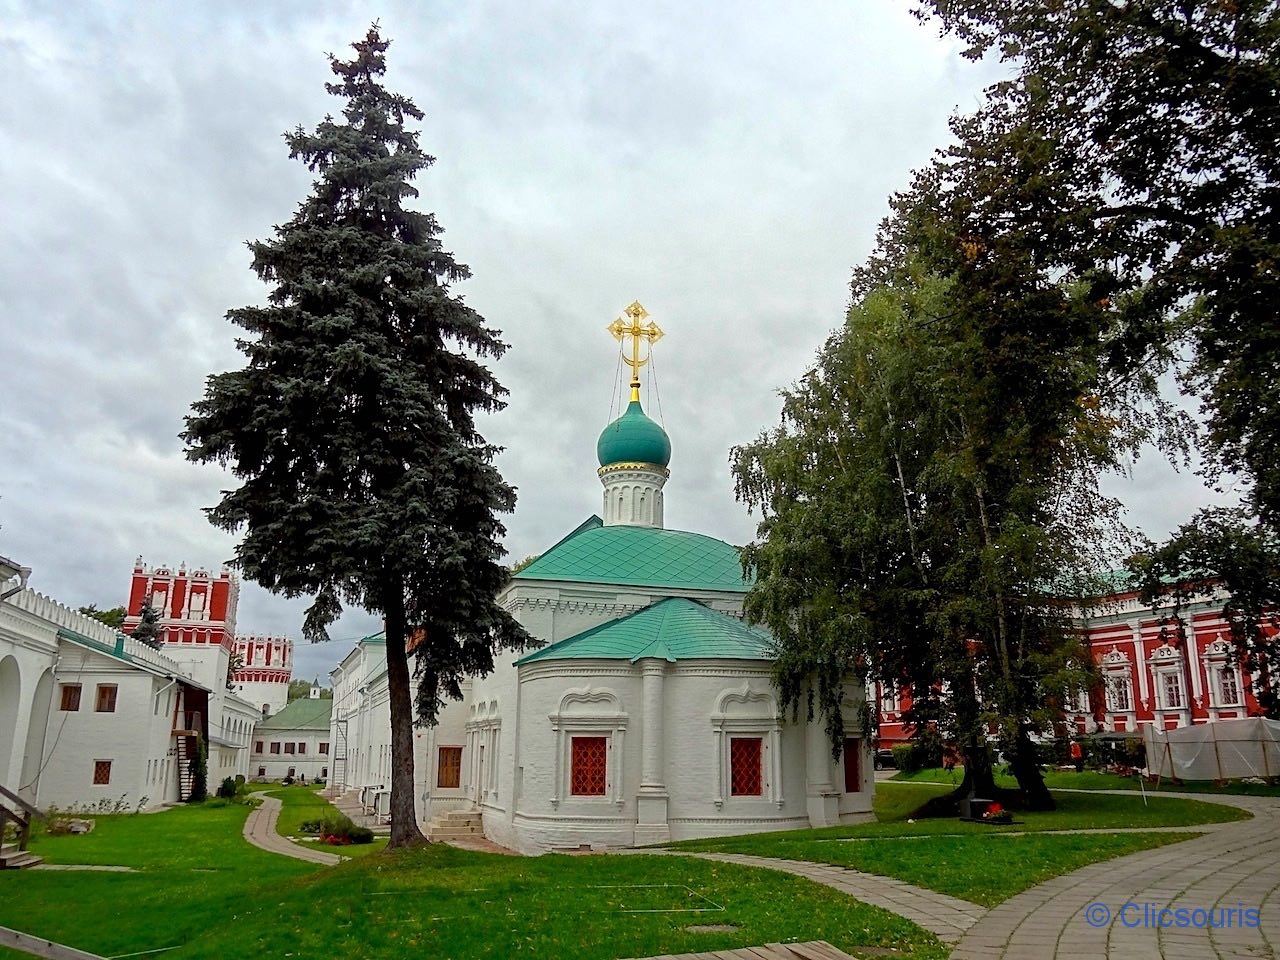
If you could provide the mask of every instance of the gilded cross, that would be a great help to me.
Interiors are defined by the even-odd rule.
[[[649,362],[653,344],[663,336],[664,332],[651,320],[647,325],[642,322],[650,315],[638,301],[635,301],[624,310],[625,320],[620,317],[607,327],[617,340],[624,343],[624,362],[630,366],[632,371],[631,388],[631,400],[639,400],[639,369]],[[648,340],[649,349],[645,356],[641,357],[641,340]],[[631,338],[629,358],[625,352],[627,336]]]

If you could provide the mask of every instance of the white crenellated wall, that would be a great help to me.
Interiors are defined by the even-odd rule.
[[[173,755],[172,718],[182,686],[170,678],[191,679],[174,660],[40,593],[25,589],[0,602],[0,782],[41,806],[80,807],[102,804],[149,808],[178,799],[176,759]],[[115,710],[98,711],[98,688],[105,685],[116,686]],[[63,711],[62,688],[69,685],[81,686],[79,709]],[[3,690],[5,673],[18,675],[16,709]],[[111,762],[109,783],[94,784],[96,762]],[[60,639],[59,630],[69,631],[85,640]]]

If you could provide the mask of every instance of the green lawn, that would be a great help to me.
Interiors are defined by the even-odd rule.
[[[0,871],[0,924],[110,956],[184,943],[204,936],[242,911],[247,890],[281,888],[324,868],[258,850],[243,840],[241,830],[250,808],[231,803],[222,807],[184,806],[156,814],[97,816],[94,832],[80,836],[39,837],[30,848],[49,863],[133,866],[135,873]]]
[[[219,958],[246,953],[263,958],[345,955],[388,959],[409,956],[470,958],[545,957],[549,960],[611,960],[618,957],[719,950],[788,939],[827,939],[850,953],[865,945],[917,960],[942,960],[947,952],[931,935],[902,919],[817,884],[779,873],[675,857],[605,856],[520,858],[463,851],[441,845],[404,853],[381,853],[327,868],[269,854],[248,845],[240,836],[246,806],[180,808],[153,815],[100,817],[94,834],[39,839],[32,848],[52,862],[132,865],[137,873],[7,872],[0,875],[0,924],[109,956],[174,946],[166,958]],[[733,931],[702,933],[686,929],[700,924],[732,926]]]
[[[1004,834],[1079,829],[1103,829],[1186,826],[1247,818],[1249,814],[1234,808],[1192,800],[1153,798],[1146,805],[1140,796],[1114,796],[1103,794],[1057,794],[1058,810],[1046,813],[1018,813],[1016,825],[1002,827],[962,822],[953,818],[910,821],[909,815],[929,798],[946,791],[947,786],[926,782],[878,782],[875,803],[876,823],[672,843],[675,849],[728,852],[831,863],[899,879],[985,905],[993,905],[1036,884],[1089,863],[1186,839],[1190,834],[1125,834],[1010,836]]]
[[[1233,781],[1221,786],[1209,781],[1187,781],[1177,784],[1166,781],[1156,784],[1140,784],[1137,776],[1123,777],[1095,771],[1074,772],[1053,770],[1044,772],[1045,783],[1052,790],[1068,789],[1089,790],[1122,790],[1139,792],[1145,787],[1147,793],[1175,792],[1211,795],[1280,796],[1280,785],[1256,784]],[[963,775],[963,767],[958,767],[952,771],[936,768],[927,769],[911,774],[898,773],[891,782],[958,784]],[[1016,779],[1006,774],[998,773],[996,777],[997,785],[1016,789]]]
[[[277,832],[286,837],[304,837],[301,826],[305,821],[317,819],[337,811],[330,803],[320,795],[320,787],[294,785],[265,791],[270,796],[281,799],[282,807],[277,823]],[[378,835],[371,844],[336,846],[313,840],[300,840],[298,845],[347,857],[361,857],[385,850],[388,838]]]

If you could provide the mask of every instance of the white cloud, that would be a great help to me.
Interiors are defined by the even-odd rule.
[[[776,389],[799,375],[846,307],[849,270],[868,252],[888,198],[945,138],[948,113],[973,106],[1000,68],[970,63],[891,0],[791,4],[397,3],[384,4],[383,29],[393,40],[388,83],[423,107],[422,145],[440,159],[421,180],[422,202],[446,227],[445,243],[475,274],[459,291],[507,336],[512,349],[496,370],[512,393],[509,410],[485,422],[490,439],[507,447],[500,464],[522,498],[507,538],[513,558],[540,551],[599,507],[594,441],[608,418],[616,347],[602,328],[638,297],[670,335],[657,349],[663,415],[674,444],[667,523],[744,543],[754,526],[732,496],[727,450],[777,420]],[[0,261],[0,465],[0,551],[36,568],[34,583],[68,603],[122,603],[133,558],[214,565],[231,556],[232,539],[208,526],[201,513],[230,478],[184,461],[177,433],[207,374],[239,364],[225,310],[263,298],[243,245],[285,220],[307,191],[308,173],[287,158],[281,131],[313,124],[339,104],[324,93],[326,50],[339,53],[367,27],[366,15],[340,4],[103,5],[11,5],[0,21],[0,56],[8,86],[0,107],[0,209],[5,210],[6,250]],[[1130,485],[1135,520],[1157,535],[1205,498],[1196,479],[1158,471]],[[286,601],[244,585],[240,629],[298,634],[303,601]],[[299,675],[323,675],[347,647],[299,645]],[[353,612],[333,632],[348,639],[377,628],[371,618]]]

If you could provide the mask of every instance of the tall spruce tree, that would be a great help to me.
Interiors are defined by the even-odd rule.
[[[153,649],[159,650],[163,646],[159,625],[159,614],[150,603],[145,603],[140,612],[140,621],[132,633],[133,638],[145,644]]]
[[[462,678],[491,671],[495,651],[521,649],[531,638],[494,600],[509,575],[500,563],[503,527],[498,517],[514,508],[515,494],[493,465],[495,452],[476,429],[475,412],[502,410],[505,390],[481,361],[500,357],[507,346],[449,287],[470,273],[441,246],[436,218],[404,205],[419,194],[410,182],[433,162],[405,123],[423,116],[411,100],[382,86],[387,45],[375,23],[347,61],[329,56],[336,80],[326,90],[344,101],[341,122],[327,116],[311,134],[299,128],[285,135],[292,156],[316,174],[311,193],[271,240],[251,243],[254,270],[271,288],[267,305],[232,309],[227,318],[251,335],[237,342],[249,361],[243,369],[211,376],[183,434],[190,460],[223,463],[242,483],[207,512],[216,527],[243,533],[235,558],[244,575],[276,593],[314,596],[302,629],[309,640],[321,641],[346,602],[380,614],[385,622],[392,739],[391,846],[420,842],[413,791],[413,722],[434,723],[445,698],[459,699]],[[416,712],[405,645],[409,632],[418,634]]]

